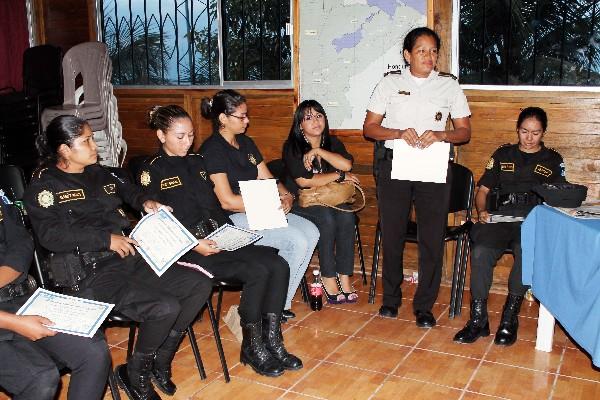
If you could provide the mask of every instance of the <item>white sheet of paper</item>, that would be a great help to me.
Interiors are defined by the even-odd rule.
[[[142,256],[159,277],[174,263],[183,255],[198,244],[198,240],[165,208],[161,208],[157,213],[152,214],[148,214],[141,219],[132,231],[130,235],[132,239],[136,240],[139,245],[138,250]]]
[[[45,317],[54,323],[49,329],[60,332],[91,338],[106,318],[115,305],[86,299],[69,296],[52,292],[44,289],[38,288],[22,307],[17,311],[16,315],[36,315]]]
[[[490,214],[489,220],[486,222],[491,223],[513,222],[519,222],[524,221],[525,217],[514,216],[506,215],[494,214]]]
[[[424,149],[416,148],[409,145],[402,139],[394,140],[391,179],[440,183],[445,183],[447,174],[450,144],[443,142],[437,142]]]
[[[267,179],[263,180],[259,180],[239,181],[240,190],[244,204],[245,211],[250,229],[255,230],[271,229],[276,228],[287,227],[288,223],[284,212],[281,207],[281,202],[275,179]]]
[[[255,232],[238,227],[227,224],[224,224],[205,238],[216,242],[219,249],[229,251],[233,251],[248,245],[262,238],[262,235]]]

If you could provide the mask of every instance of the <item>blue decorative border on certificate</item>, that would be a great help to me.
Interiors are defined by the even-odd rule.
[[[151,217],[156,218],[157,213],[159,218],[163,219],[167,219],[174,223],[188,240],[186,247],[177,253],[161,266],[152,261],[147,252],[142,247],[136,247],[144,259],[159,276],[193,247],[198,243],[197,239],[167,210],[164,208],[160,208],[156,214],[148,214],[142,218],[134,228],[128,237],[134,238],[135,234],[142,223],[147,219]]]

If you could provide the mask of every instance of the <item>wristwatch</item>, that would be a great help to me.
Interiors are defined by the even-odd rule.
[[[334,181],[340,183],[344,181],[346,176],[345,171],[337,170],[337,171],[339,175],[338,179],[337,179]]]

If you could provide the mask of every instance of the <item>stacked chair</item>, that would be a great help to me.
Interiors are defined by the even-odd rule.
[[[106,44],[99,42],[86,42],[77,45],[68,50],[63,59],[62,66],[64,77],[64,99],[62,105],[45,108],[42,114],[42,126],[44,130],[53,118],[62,115],[73,115],[87,120],[92,130],[97,144],[100,164],[108,166],[119,166],[119,156],[126,146],[122,138],[122,128],[118,118],[118,112],[117,103],[110,80],[112,73],[112,65]]]
[[[28,175],[35,166],[37,156],[35,141],[40,131],[40,116],[43,109],[49,106],[60,104],[63,97],[62,52],[60,48],[49,45],[42,45],[27,49],[23,55],[23,91],[17,92],[12,88],[0,88],[0,164],[14,164],[22,167]]]

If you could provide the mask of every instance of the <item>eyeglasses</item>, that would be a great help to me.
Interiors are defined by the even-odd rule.
[[[542,134],[545,131],[541,130],[534,130],[530,131],[526,129],[520,128],[517,130],[519,134],[526,135],[530,133],[535,136]]]
[[[324,118],[324,115],[319,113],[315,114],[306,114],[303,118],[303,120],[304,122],[312,120],[314,118],[317,120]]]
[[[242,116],[238,116],[233,114],[226,114],[226,115],[237,118],[238,119],[244,121],[242,120],[248,119],[249,121],[249,116],[247,114]]]

